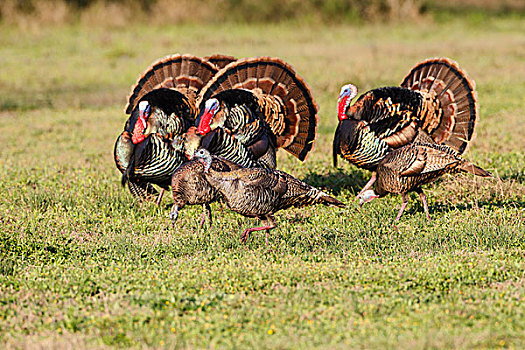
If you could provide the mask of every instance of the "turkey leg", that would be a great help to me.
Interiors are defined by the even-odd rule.
[[[372,176],[366,184],[359,193],[358,195],[362,194],[365,191],[369,189],[375,182],[377,178],[376,172],[374,172],[373,171]]]
[[[421,188],[419,188],[415,190],[419,195],[420,198],[423,204],[424,209],[427,219],[430,220],[429,210],[428,207],[427,200],[426,196]]]
[[[277,226],[272,216],[268,216],[263,219],[263,224],[265,224],[265,226],[250,228],[246,229],[241,236],[241,242],[246,243],[248,236],[251,232],[258,231],[266,230],[266,244],[268,244],[269,232],[269,231]]]
[[[161,191],[156,202],[156,205],[160,205],[160,203],[162,199],[163,195],[165,191],[165,189],[161,188]]]
[[[200,225],[202,228],[205,222],[206,216],[208,217],[210,225],[210,229],[212,226],[212,214],[210,205],[207,203],[204,204],[205,210],[203,213],[202,218]]]
[[[395,219],[395,221],[398,221],[402,215],[408,203],[408,196],[405,192],[403,195],[402,193],[402,202],[403,200],[401,207],[397,216]]]

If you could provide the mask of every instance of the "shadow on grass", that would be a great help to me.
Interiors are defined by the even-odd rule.
[[[498,208],[513,207],[520,210],[525,208],[525,200],[500,200],[488,201],[484,200],[486,201],[481,201],[466,203],[449,204],[437,202],[429,203],[429,210],[432,215],[433,212],[440,213],[449,212],[453,210],[457,210],[462,211],[470,210],[478,208],[484,208],[489,209]]]
[[[364,172],[356,168],[354,169],[335,169],[327,174],[320,174],[310,173],[301,180],[311,185],[322,190],[327,190],[335,195],[339,195],[344,190],[348,190],[353,193],[356,194],[362,189],[371,175]]]

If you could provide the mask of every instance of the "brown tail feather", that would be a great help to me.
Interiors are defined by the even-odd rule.
[[[466,150],[469,142],[473,139],[475,127],[478,120],[478,105],[474,81],[470,79],[457,63],[447,58],[435,58],[426,60],[416,65],[404,79],[400,86],[428,93],[432,99],[436,98],[439,100],[441,113],[431,115],[440,120],[432,120],[424,121],[424,127],[437,143],[444,143],[455,149],[461,154]]]
[[[154,89],[161,88],[170,88],[179,90],[184,93],[191,91],[194,98],[202,88],[214,75],[218,70],[215,65],[197,56],[176,54],[162,58],[156,61],[140,76],[135,85],[133,85],[125,110],[126,114],[131,114],[133,110],[143,96]]]
[[[342,208],[346,207],[346,205],[335,198],[328,195],[323,195],[318,199],[320,199],[320,203],[321,203],[328,206],[334,206]]]
[[[219,54],[214,54],[209,56],[204,57],[205,60],[212,63],[217,66],[218,70],[223,68],[232,62],[236,61],[238,59],[232,56]]]
[[[277,146],[283,148],[301,160],[304,160],[313,147],[317,131],[318,118],[317,114],[318,108],[308,86],[303,79],[296,74],[292,67],[280,59],[269,57],[258,57],[238,60],[221,69],[200,93],[199,98],[200,103],[223,91],[233,89],[248,89],[257,97],[262,110],[266,111],[265,116],[267,122],[276,136]]]
[[[476,165],[469,162],[466,162],[461,166],[461,170],[478,176],[485,177],[493,177],[493,175],[489,172]]]

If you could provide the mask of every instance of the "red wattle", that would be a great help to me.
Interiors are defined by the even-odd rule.
[[[201,135],[204,135],[210,132],[211,130],[210,123],[212,118],[212,114],[208,112],[202,115],[200,122],[197,128],[197,133]]]
[[[347,119],[346,112],[346,106],[348,98],[348,96],[346,96],[341,99],[338,104],[338,119],[341,121],[345,119]]]
[[[137,144],[145,139],[144,131],[146,127],[146,123],[144,119],[140,118],[139,118],[136,123],[133,132],[132,136],[132,140],[133,144]]]

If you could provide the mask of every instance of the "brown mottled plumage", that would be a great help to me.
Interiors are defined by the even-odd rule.
[[[492,176],[489,172],[461,158],[460,154],[446,145],[416,142],[390,152],[382,159],[377,168],[377,178],[375,182],[375,191],[367,190],[359,195],[361,205],[374,199],[390,193],[402,195],[403,203],[396,219],[399,220],[408,202],[407,193],[414,191],[418,193],[423,203],[426,216],[430,219],[426,197],[421,186],[434,181],[446,173],[468,172],[478,176],[487,177]]]
[[[204,176],[209,184],[220,192],[229,208],[243,216],[259,218],[265,222],[265,226],[245,229],[241,237],[244,242],[252,231],[267,230],[266,241],[270,230],[276,227],[273,215],[277,211],[292,207],[302,207],[314,204],[323,204],[329,206],[345,207],[343,203],[323,192],[301,181],[286,173],[274,169],[260,168],[243,168],[231,171],[220,172],[213,169],[213,159],[208,150],[200,149],[194,154],[204,165]]]
[[[160,186],[163,190],[169,187],[172,173],[185,159],[183,151],[176,150],[170,146],[172,141],[187,131],[194,122],[197,116],[196,98],[201,89],[214,75],[218,70],[215,65],[201,58],[190,55],[171,55],[156,61],[141,75],[132,89],[125,112],[130,115],[127,121],[123,132],[117,139],[114,150],[114,157],[117,167],[123,175],[122,183],[127,184],[132,194],[139,199],[146,199],[156,192],[152,184]]]
[[[201,226],[204,222],[206,213],[208,217],[211,225],[212,221],[211,209],[209,204],[217,200],[219,192],[207,182],[204,175],[204,166],[198,159],[192,159],[176,169],[172,177],[171,187],[173,195],[174,203],[170,215],[173,222],[178,218],[178,211],[186,205],[191,205],[204,204],[206,211],[203,215]],[[218,172],[229,171],[235,170],[241,168],[238,164],[219,157],[213,157],[211,165],[211,169]]]
[[[337,166],[337,156],[340,155],[354,165],[369,170],[374,171],[385,155],[414,141],[420,131],[427,132],[435,143],[447,145],[460,154],[464,152],[474,135],[474,131],[478,118],[478,108],[474,82],[467,75],[455,62],[447,58],[426,59],[417,64],[404,79],[400,87],[385,87],[371,90],[363,94],[351,105],[351,101],[357,93],[357,88],[349,83],[342,88],[338,103],[338,115],[340,122],[334,135],[333,150],[334,166]]]
[[[231,159],[239,152],[239,148],[246,148],[240,152],[248,155],[246,161],[241,161],[242,166],[250,166],[248,162],[259,162],[258,166],[275,167],[275,152],[277,148],[283,148],[299,159],[304,160],[312,149],[315,140],[318,120],[317,112],[318,108],[305,81],[295,73],[292,67],[280,59],[269,57],[239,59],[222,68],[199,94],[199,116],[196,124],[201,135],[206,135],[222,128],[226,133],[220,147],[208,149],[214,154]]]

